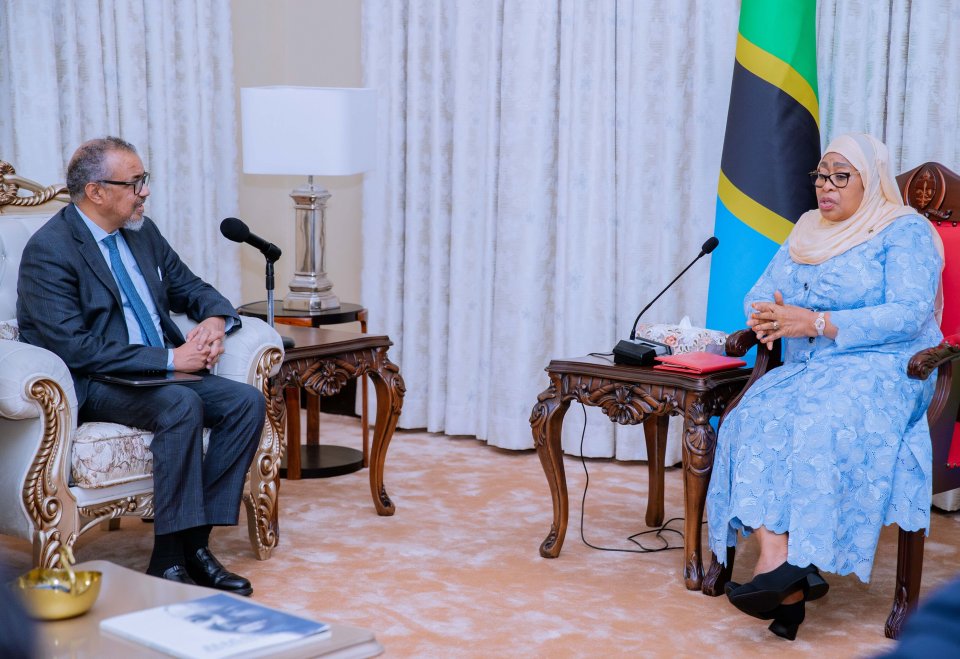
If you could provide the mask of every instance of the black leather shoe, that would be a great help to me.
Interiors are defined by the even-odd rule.
[[[175,565],[166,569],[159,575],[154,575],[166,580],[191,585],[196,585],[196,583],[189,575],[185,567],[181,565]]]
[[[763,620],[769,620],[774,619],[778,610],[785,605],[781,605],[771,611],[755,612],[748,613],[753,617]],[[728,581],[725,585],[725,593],[729,598],[731,593],[738,588],[740,588],[742,584],[732,581]]]
[[[777,636],[791,641],[795,640],[799,626],[805,620],[805,603],[803,600],[789,605],[779,605],[773,612],[774,619],[768,629]]]
[[[811,573],[807,574],[805,583],[801,587],[804,593],[804,601],[812,601],[823,597],[829,589],[829,585],[819,573],[819,570]],[[743,611],[754,617],[763,620],[771,620],[779,617],[779,613],[786,607],[795,606],[781,604],[771,610],[765,611]],[[728,581],[725,585],[725,593],[729,598],[734,591],[741,587],[742,584],[732,581]]]
[[[189,574],[198,585],[210,587],[241,595],[250,596],[253,591],[251,583],[245,578],[228,571],[224,567],[213,555],[207,547],[197,550],[194,556],[188,557],[186,567]]]
[[[785,562],[772,571],[760,574],[751,581],[727,592],[728,599],[740,610],[754,616],[772,611],[789,595],[802,589],[807,600],[818,599],[827,593],[828,585],[819,574],[815,566],[798,567]]]

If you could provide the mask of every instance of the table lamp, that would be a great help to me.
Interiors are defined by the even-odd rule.
[[[249,174],[290,175],[307,175],[307,185],[293,190],[290,195],[294,199],[295,217],[295,272],[289,284],[289,293],[283,301],[283,309],[314,312],[337,308],[341,305],[326,272],[325,253],[325,226],[326,204],[331,195],[327,190],[314,184],[314,176],[337,176],[357,174],[371,169],[375,161],[376,90],[368,88],[324,88],[285,86],[241,88],[243,172]]]

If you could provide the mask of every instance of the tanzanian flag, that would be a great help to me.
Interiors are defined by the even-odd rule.
[[[706,326],[728,332],[746,327],[742,304],[744,297],[786,238],[802,213],[816,207],[816,196],[807,174],[818,166],[820,152],[816,54],[816,0],[742,0],[731,93],[722,157],[714,233],[721,243],[712,256]]]

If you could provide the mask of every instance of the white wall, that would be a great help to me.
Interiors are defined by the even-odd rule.
[[[360,0],[232,0],[232,20],[238,109],[240,87],[271,85],[297,85],[323,87],[353,87],[362,85],[361,52]],[[319,177],[314,181],[329,190],[332,196],[328,204],[326,230],[327,241],[326,260],[327,272],[341,301],[360,302],[361,234],[360,228],[362,175],[346,177]],[[290,191],[306,182],[305,178],[240,174],[239,215],[255,233],[278,245],[285,252],[276,266],[276,295],[278,299],[286,295],[293,271],[294,253],[294,216]],[[242,294],[244,302],[264,299],[264,260],[257,250],[249,248],[242,251]]]

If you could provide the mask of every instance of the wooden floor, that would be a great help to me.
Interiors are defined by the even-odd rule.
[[[789,656],[868,657],[892,646],[882,633],[893,592],[896,529],[884,529],[872,584],[861,584],[856,578],[825,575],[832,585],[828,596],[812,605],[794,643],[770,635],[764,622],[740,614],[723,598],[711,598],[683,589],[680,551],[639,554],[597,551],[579,541],[579,516],[584,477],[579,459],[565,460],[571,496],[570,529],[558,559],[542,559],[537,552],[552,519],[549,490],[535,452],[505,452],[473,439],[397,431],[388,455],[384,482],[398,509],[394,517],[376,516],[365,471],[326,480],[281,482],[281,544],[269,561],[256,561],[250,552],[243,518],[239,529],[216,529],[211,545],[224,564],[253,580],[257,601],[322,620],[372,628],[390,657],[472,657],[757,656],[774,654]],[[588,460],[590,475],[585,531],[592,544],[623,548],[632,547],[626,536],[645,530],[646,465]],[[94,531],[82,537],[76,552],[78,560],[106,559],[137,570],[145,569],[152,543],[152,526],[130,518],[115,532]],[[924,593],[960,573],[960,516],[935,513],[924,566]],[[360,447],[360,431],[357,419],[323,416],[323,441]],[[18,572],[29,568],[30,552],[27,542],[0,537],[0,559]],[[681,472],[672,468],[666,473],[666,517],[683,515]],[[755,554],[749,541],[740,554],[734,577],[740,581],[751,569]],[[679,535],[666,534],[672,546],[683,546]]]

